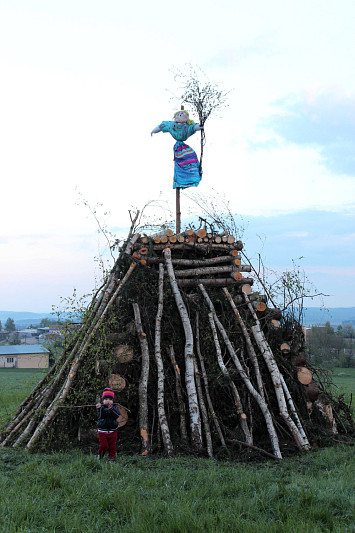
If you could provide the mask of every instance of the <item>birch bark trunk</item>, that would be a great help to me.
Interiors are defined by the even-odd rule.
[[[258,391],[264,400],[265,400],[263,385],[259,366],[256,354],[246,327],[238,310],[227,288],[222,288],[236,316],[245,338],[248,352],[254,368],[257,383],[259,391]]]
[[[280,373],[281,382],[287,402],[296,424],[304,440],[308,442],[308,439],[300,420],[296,409],[292,398],[286,383],[282,374]]]
[[[158,380],[157,387],[157,404],[159,421],[165,450],[168,456],[173,456],[173,447],[171,439],[165,411],[164,396],[164,377],[165,379],[163,362],[161,354],[161,322],[163,311],[163,294],[164,272],[164,268],[163,263],[159,264],[158,305],[158,309],[156,317],[155,332],[155,355],[157,367]]]
[[[179,278],[197,277],[207,275],[213,275],[226,273],[241,272],[250,272],[250,266],[248,265],[242,266],[228,265],[226,266],[211,266],[194,268],[190,269],[180,270],[175,270],[175,276]]]
[[[165,249],[163,253],[165,258],[170,283],[183,325],[185,336],[185,381],[188,398],[190,419],[191,436],[192,446],[197,449],[201,449],[202,445],[202,438],[201,423],[196,386],[194,376],[193,336],[192,328],[186,308],[176,282],[173,266],[171,260],[171,253],[170,249]]]
[[[300,430],[292,419],[288,411],[284,390],[287,387],[284,381],[284,388],[281,381],[281,374],[278,367],[271,349],[262,331],[260,323],[252,306],[247,295],[244,295],[245,300],[254,319],[255,325],[251,327],[252,332],[256,342],[269,370],[274,387],[280,411],[280,415],[288,427],[296,443],[300,449],[309,450],[310,446],[307,438],[303,429],[303,427],[301,432]]]
[[[284,393],[284,390],[282,386],[280,373],[275,360],[274,359],[271,349],[261,331],[260,326],[255,325],[251,327],[253,335],[268,367],[274,386],[277,400],[279,405],[280,415],[288,427],[298,447],[304,450],[309,450],[310,446],[307,438],[305,438],[305,433],[302,435],[294,421],[292,419],[287,409],[287,405]]]

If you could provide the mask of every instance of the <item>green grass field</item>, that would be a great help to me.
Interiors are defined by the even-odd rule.
[[[335,386],[332,390],[337,394],[344,394],[344,398],[347,403],[349,403],[351,399],[351,394],[354,398],[355,394],[355,368],[335,368],[332,374],[332,378]]]
[[[18,369],[14,369],[0,369],[0,427],[15,414],[17,408],[24,399],[41,379],[45,374],[46,370]]]
[[[30,454],[23,451],[6,448],[0,450],[0,531],[8,533],[64,532],[97,532],[116,531],[126,533],[149,533],[170,532],[174,533],[211,532],[281,533],[355,532],[355,469],[354,448],[349,446],[337,446],[286,459],[279,463],[274,461],[257,464],[246,464],[198,458],[177,457],[172,459],[119,456],[115,465],[97,461],[95,455],[86,455],[79,451],[50,454]],[[13,387],[18,387],[19,402],[43,375],[33,373],[0,371],[1,398],[10,410],[17,410],[8,396],[13,397]],[[336,376],[337,386],[348,386],[353,374],[345,369],[345,375]]]

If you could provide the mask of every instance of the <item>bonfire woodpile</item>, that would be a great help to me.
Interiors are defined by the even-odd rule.
[[[58,361],[19,407],[15,417],[3,431],[0,445],[34,449],[92,445],[95,440],[95,404],[103,387],[114,388],[121,413],[119,435],[120,449],[127,453],[149,454],[159,452],[171,455],[179,453],[202,453],[211,457],[221,453],[234,457],[249,454],[281,459],[285,453],[307,451],[323,438],[349,431],[349,418],[345,423],[319,378],[306,361],[304,339],[300,323],[269,305],[266,296],[252,290],[255,274],[251,265],[243,259],[243,245],[231,235],[210,233],[205,229],[186,231],[177,235],[168,229],[152,236],[134,233],[134,223],[112,271],[88,308],[80,329],[70,340]]]

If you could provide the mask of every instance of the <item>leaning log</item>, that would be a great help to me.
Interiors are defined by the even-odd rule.
[[[205,392],[209,409],[210,415],[211,416],[222,446],[225,447],[226,445],[224,437],[217,417],[214,408],[210,394],[209,389],[208,379],[204,362],[200,347],[200,342],[199,313],[197,310],[196,315],[196,352],[198,356],[200,364],[205,390]]]
[[[158,294],[158,307],[155,325],[155,356],[157,367],[157,404],[159,421],[165,450],[168,456],[173,456],[173,447],[166,415],[165,411],[164,394],[164,377],[165,379],[163,361],[161,355],[161,322],[163,310],[163,294],[164,272],[164,268],[163,264],[159,264],[159,271]]]
[[[231,377],[227,368],[223,361],[222,354],[215,324],[215,317],[213,311],[209,315],[209,319],[214,341],[216,350],[217,358],[218,363],[222,373],[228,383],[229,383],[236,408],[237,413],[239,420],[240,425],[245,437],[246,442],[252,444],[252,436],[248,426],[241,399],[237,388]]]
[[[176,361],[174,349],[172,345],[170,345],[168,350],[167,350],[172,364],[175,376],[175,384],[176,392],[178,403],[180,418],[180,431],[182,444],[186,449],[188,446],[188,438],[186,426],[186,412],[185,405],[183,400],[183,396],[181,379],[180,370],[178,365]]]
[[[263,332],[259,321],[253,308],[247,296],[245,296],[245,300],[254,319],[255,323],[251,328],[254,338],[269,370],[274,387],[277,400],[281,416],[285,423],[288,427],[297,445],[303,450],[309,450],[310,446],[304,431],[299,429],[287,410],[287,404],[284,391],[286,387],[286,383],[282,379],[281,375],[273,354]],[[284,384],[283,387],[282,380]]]
[[[133,306],[136,328],[141,348],[142,358],[141,374],[139,384],[139,421],[141,441],[141,445],[142,455],[147,455],[149,452],[149,440],[148,417],[148,402],[147,395],[149,371],[149,351],[147,339],[143,331],[139,306],[137,303],[133,303]]]
[[[206,443],[207,453],[209,457],[213,457],[213,448],[211,434],[206,406],[204,401],[200,375],[196,360],[194,357],[194,364],[196,385],[199,402],[200,410],[202,417],[204,432]]]
[[[239,324],[242,330],[246,343],[248,353],[253,365],[254,369],[259,392],[263,399],[265,399],[263,382],[261,376],[260,370],[257,358],[250,336],[242,318],[229,292],[226,288],[222,288],[233,310]]]
[[[183,325],[185,336],[185,381],[188,398],[190,418],[191,436],[192,445],[196,449],[201,449],[202,445],[202,438],[201,423],[198,400],[196,386],[194,376],[193,336],[192,328],[186,307],[183,300],[177,284],[171,259],[171,253],[170,249],[165,249],[164,254],[166,265],[171,287],[175,300]]]

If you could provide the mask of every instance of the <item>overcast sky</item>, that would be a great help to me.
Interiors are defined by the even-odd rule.
[[[327,307],[355,305],[355,214],[355,90],[354,83],[355,47],[355,5],[352,0],[262,1],[196,0],[183,5],[158,0],[127,2],[113,0],[0,0],[0,173],[1,179],[0,310],[48,312],[76,288],[80,294],[91,291],[101,274],[94,258],[102,249],[95,221],[82,200],[103,205],[101,218],[121,237],[125,236],[129,222],[128,210],[160,197],[162,204],[174,209],[172,137],[162,134],[151,137],[149,131],[163,120],[170,120],[177,106],[169,98],[176,87],[171,71],[188,63],[199,66],[209,78],[230,92],[229,107],[207,122],[203,180],[197,189],[183,192],[182,215],[189,215],[192,203],[187,196],[226,194],[238,220],[243,220],[245,249],[254,258],[259,251],[270,268],[286,269],[300,256],[306,272],[320,292],[331,295],[323,301]],[[166,210],[156,206],[149,209],[152,218],[164,216]],[[199,154],[199,133],[189,142]]]

